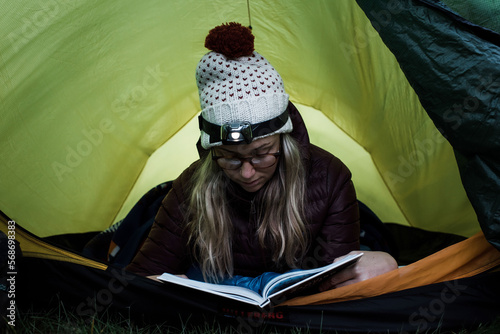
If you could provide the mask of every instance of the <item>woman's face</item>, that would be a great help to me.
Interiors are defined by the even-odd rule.
[[[272,166],[263,168],[257,168],[252,165],[249,160],[244,160],[240,168],[234,169],[223,169],[224,173],[233,181],[242,187],[246,192],[255,192],[262,188],[272,177],[278,165],[277,161]],[[279,152],[280,146],[280,135],[276,134],[271,136],[254,140],[251,144],[227,145],[223,145],[214,149],[214,154],[217,156],[221,156],[229,158],[248,158],[255,156]]]

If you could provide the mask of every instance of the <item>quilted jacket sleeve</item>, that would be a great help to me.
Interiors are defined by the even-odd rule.
[[[167,272],[174,274],[185,274],[189,266],[190,256],[189,258],[188,237],[184,228],[185,220],[183,208],[185,200],[186,187],[196,163],[185,171],[174,181],[171,189],[164,199],[155,219],[155,221],[147,238],[141,248],[127,268],[128,270],[144,276],[161,274]]]
[[[308,260],[319,266],[329,264],[336,258],[346,254],[353,250],[358,250],[360,246],[359,241],[360,232],[359,211],[356,194],[349,169],[337,158],[316,147],[312,151],[312,170],[310,183],[310,198],[315,199],[309,206],[313,213],[311,217],[311,232],[313,238]]]

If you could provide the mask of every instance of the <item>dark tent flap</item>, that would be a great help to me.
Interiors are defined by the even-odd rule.
[[[411,85],[417,94],[422,105],[438,129],[453,146],[462,181],[468,197],[478,217],[479,222],[486,237],[496,248],[500,250],[500,67],[500,35],[493,31],[479,26],[466,20],[438,1],[424,0],[406,1],[356,0],[379,33],[384,42],[393,53]]]

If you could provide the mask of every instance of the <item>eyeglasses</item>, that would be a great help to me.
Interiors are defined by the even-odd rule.
[[[217,162],[220,167],[224,169],[231,170],[235,170],[241,167],[245,161],[249,162],[254,168],[267,168],[272,166],[276,163],[279,156],[280,156],[280,152],[263,154],[253,156],[244,158],[233,157],[215,156],[212,151],[212,159]]]

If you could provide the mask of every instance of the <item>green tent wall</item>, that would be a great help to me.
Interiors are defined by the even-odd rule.
[[[124,285],[105,306],[140,315],[151,314],[162,320],[179,312],[220,314],[220,302],[187,290],[185,295],[150,280],[118,271],[114,266],[88,259],[36,238],[103,230],[126,215],[135,202],[151,187],[176,177],[197,155],[194,145],[198,137],[196,118],[199,108],[193,70],[204,52],[203,40],[210,27],[229,21],[249,22],[246,1],[151,1],[147,3],[52,0],[34,4],[28,1],[1,3],[0,74],[0,210],[27,230],[19,228],[17,234],[23,253],[17,282],[20,302],[45,301],[57,294],[76,305],[81,316],[95,310],[82,302],[95,299],[119,277]],[[306,121],[312,141],[340,157],[351,169],[359,197],[384,221],[471,237],[482,228],[491,243],[498,247],[498,186],[498,105],[499,87],[498,16],[485,14],[499,12],[492,1],[445,1],[458,15],[448,9],[442,2],[428,0],[400,1],[290,1],[250,2],[257,51],[265,55],[283,76],[288,93]],[[263,322],[289,326],[341,330],[395,332],[434,328],[453,329],[489,321],[499,313],[498,272],[487,272],[497,267],[500,259],[496,250],[480,234],[410,265],[358,285],[358,290],[338,289],[293,300],[283,310],[287,315],[287,324],[269,318]],[[443,300],[443,293],[452,286],[466,289],[453,303],[448,303],[433,320],[418,318],[418,310]],[[458,118],[448,111],[458,104],[469,109]],[[459,270],[448,272],[440,265],[446,261],[456,263]],[[386,293],[387,279],[403,286]],[[0,226],[5,233],[8,218],[2,216]],[[430,280],[428,272],[441,278]],[[462,120],[465,127],[455,127]]]
[[[41,3],[19,1],[2,4],[0,74],[1,118],[0,208],[5,214],[33,233],[42,237],[60,234],[103,230],[124,216],[139,197],[156,184],[174,178],[197,156],[195,145],[198,133],[195,122],[199,107],[193,69],[204,52],[203,41],[210,28],[223,22],[238,21],[246,24],[249,20],[246,1],[150,1],[147,5],[133,1],[70,1],[54,0]],[[384,221],[470,236],[479,230],[477,218],[463,188],[452,148],[436,129],[392,54],[355,1],[250,1],[250,9],[257,50],[268,58],[284,78],[286,89],[306,120],[312,141],[340,157],[352,171],[358,195]]]

